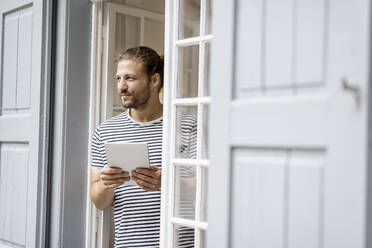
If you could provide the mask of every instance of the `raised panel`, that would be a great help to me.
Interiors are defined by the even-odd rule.
[[[3,38],[2,63],[2,109],[15,109],[16,105],[16,91],[17,77],[17,52],[18,30],[18,12],[5,15],[3,19],[3,27],[2,34]]]
[[[19,20],[18,56],[17,71],[17,109],[26,109],[30,107],[30,100],[32,63],[32,27],[33,19],[32,10],[33,9],[29,8],[24,10],[20,13]]]
[[[30,101],[32,74],[32,32],[33,28],[32,7],[27,7],[11,13],[4,16],[3,31],[3,36],[4,46],[3,44],[2,71],[3,74],[2,79],[2,104],[3,114],[14,114],[19,109],[28,109],[30,106]]]
[[[0,239],[2,244],[12,246],[25,246],[26,242],[27,207],[28,177],[29,151],[28,144],[20,144],[2,143],[0,150],[0,205],[1,209],[0,214]]]
[[[288,185],[288,248],[320,248],[323,228],[322,214],[323,206],[323,185],[324,151],[314,151],[310,150],[306,151],[295,151],[297,150],[291,152],[289,162]]]
[[[237,22],[236,26],[237,30],[236,35],[236,79],[237,85],[235,94],[239,97],[240,92],[255,89],[261,89],[263,85],[262,69],[263,55],[263,31],[264,16],[263,12],[264,6],[264,2],[260,0],[241,0],[237,2]]]
[[[266,0],[266,31],[264,43],[265,45],[265,88],[288,87],[292,85],[293,51],[293,39],[294,35],[293,31],[294,21],[294,0],[288,0],[278,1],[276,0]]]
[[[323,234],[323,193],[324,187],[323,178],[325,151],[320,149],[291,149],[247,148],[234,148],[232,154],[232,191],[231,216],[232,220],[231,247],[288,248],[320,248]]]
[[[295,25],[296,29],[295,32],[296,36],[294,69],[295,76],[294,80],[297,87],[304,85],[310,85],[319,84],[324,82],[325,58],[325,48],[326,34],[325,30],[326,24],[326,0],[299,0],[297,3],[297,7]]]
[[[232,155],[233,159],[232,186],[232,208],[231,206],[232,219],[231,242],[230,247],[242,247],[279,248],[283,247],[284,237],[285,231],[284,227],[285,221],[283,214],[285,210],[285,184],[287,151],[244,149],[234,149]]]
[[[327,29],[328,5],[326,0],[291,0],[279,1],[271,0],[265,1],[253,0],[237,1],[236,28],[235,72],[235,98],[250,97],[254,95],[294,95],[299,89],[305,94],[309,87],[313,88],[324,84],[326,69],[326,45],[328,37]]]

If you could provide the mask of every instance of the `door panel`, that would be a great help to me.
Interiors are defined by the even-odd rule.
[[[40,116],[41,110],[43,82],[43,59],[42,55],[43,39],[42,29],[43,21],[43,1],[19,1],[8,0],[0,2],[0,39],[2,43],[0,53],[1,76],[0,139],[0,247],[38,247],[43,241],[38,239],[44,235],[38,232],[43,228],[38,218],[42,219],[43,213],[38,213],[42,207],[42,194],[43,190],[41,177],[43,166],[42,155],[42,145],[45,141],[40,139],[42,122],[44,117]]]
[[[275,247],[286,248],[299,247],[320,248],[347,247],[363,248],[365,243],[366,190],[365,185],[367,130],[367,105],[369,37],[369,2],[362,0],[328,1],[324,0],[276,1],[238,0],[224,8],[218,0],[214,5],[216,16],[225,15],[224,24],[214,19],[215,37],[211,75],[212,99],[219,99],[211,104],[211,162],[210,179],[216,189],[210,192],[210,202],[227,202],[226,207],[210,208],[210,230],[209,247]],[[341,86],[345,83],[361,91],[361,105],[357,106],[355,94]],[[227,35],[236,28],[236,35]],[[223,226],[229,222],[229,229]],[[345,16],[353,17],[345,21]],[[226,191],[220,185],[222,181]],[[217,236],[222,242],[217,243]]]

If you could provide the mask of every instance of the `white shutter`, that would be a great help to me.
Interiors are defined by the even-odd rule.
[[[43,53],[44,45],[43,40],[44,10],[44,1],[4,0],[0,2],[0,53],[1,81],[0,102],[1,106],[0,121],[0,247],[38,247],[43,245],[44,228],[42,220],[45,214],[44,203],[45,195],[44,180],[43,176],[44,164],[42,148],[45,143],[43,129],[45,114],[42,110],[43,99],[44,61]]]
[[[213,10],[215,18],[213,22],[214,41],[212,51],[211,86],[211,149],[209,223],[208,247],[296,248],[360,248],[365,247],[366,218],[367,124],[367,108],[370,5],[366,0],[282,0],[239,0],[232,2],[214,0]],[[357,90],[361,93],[359,106]]]

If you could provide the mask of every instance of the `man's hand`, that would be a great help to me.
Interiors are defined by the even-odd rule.
[[[155,191],[160,189],[161,187],[161,168],[155,167],[157,166],[150,165],[150,168],[136,168],[138,169],[132,171],[132,179],[143,189],[147,191]]]
[[[130,178],[128,172],[123,171],[119,168],[111,167],[108,164],[101,169],[100,178],[100,182],[105,189],[114,189],[119,186],[130,180]]]

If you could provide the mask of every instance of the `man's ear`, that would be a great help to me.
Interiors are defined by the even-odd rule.
[[[152,86],[156,88],[159,88],[161,83],[160,78],[160,74],[158,73],[156,73],[152,75],[151,80]]]

